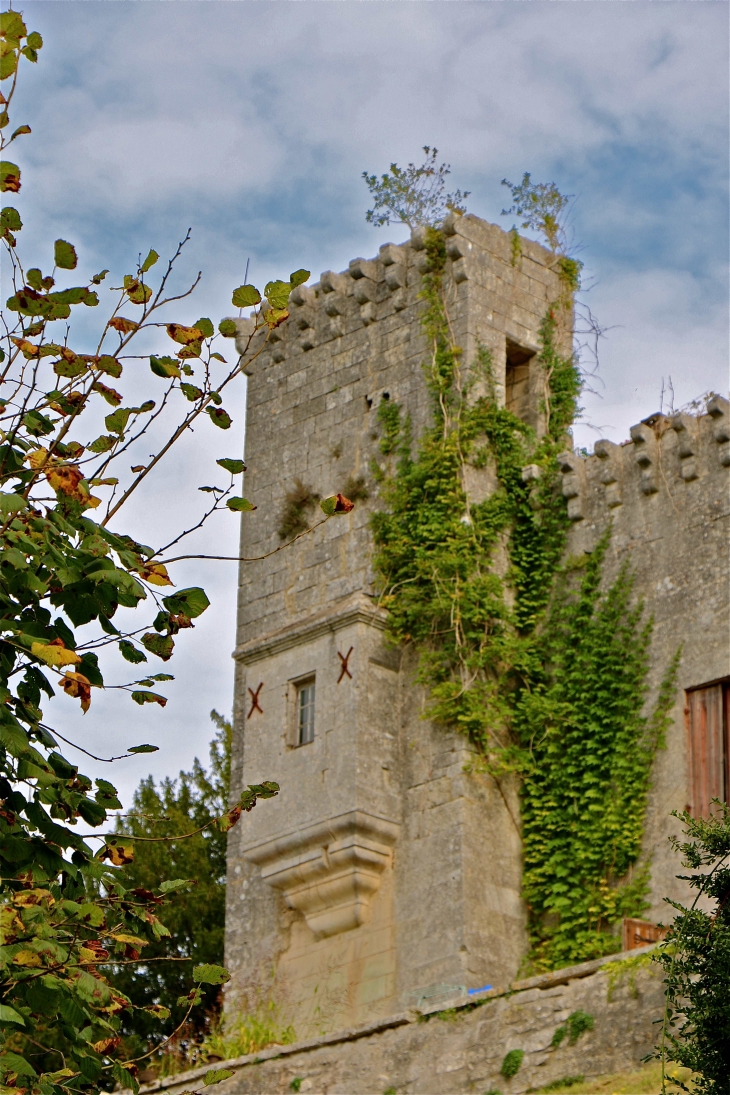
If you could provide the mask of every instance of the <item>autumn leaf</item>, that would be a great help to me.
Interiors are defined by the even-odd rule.
[[[21,187],[21,175],[20,168],[15,164],[9,161],[0,161],[0,192],[10,191],[11,192],[18,192]]]
[[[147,650],[166,662],[171,657],[174,647],[174,642],[172,638],[168,636],[164,636],[154,632],[147,632],[141,639],[142,644]]]
[[[226,500],[226,507],[235,512],[246,512],[255,510],[257,507],[248,500],[242,497],[235,496]]]
[[[168,699],[150,691],[140,691],[132,691],[132,698],[137,704],[142,705],[149,703],[156,703],[163,707],[166,705]],[[143,751],[142,747],[135,747],[128,750],[130,752],[150,751],[148,746]]]
[[[135,304],[142,305],[147,303],[150,299],[152,295],[152,291],[150,287],[145,285],[141,280],[130,275],[125,275],[123,281],[125,291],[130,302]]]
[[[139,326],[139,324],[124,317],[117,316],[110,319],[108,325],[110,326],[122,334],[127,334],[137,330]]]
[[[42,963],[40,956],[32,950],[22,949],[14,955],[12,960],[14,964],[26,967],[40,967]]]
[[[178,591],[163,598],[163,604],[168,611],[175,614],[183,614],[191,619],[200,616],[209,606],[210,602],[202,587],[191,587]]]
[[[103,372],[116,378],[120,377],[122,373],[122,364],[113,357],[109,355],[101,355],[95,363],[95,367]]]
[[[283,308],[281,309],[271,308],[266,311],[264,318],[266,323],[270,330],[272,330],[276,328],[289,318],[289,313],[287,309]]]
[[[151,584],[161,586],[170,586],[174,585],[168,575],[165,565],[161,563],[155,564],[146,564],[137,568],[140,576]]]
[[[340,493],[324,499],[320,502],[320,507],[327,516],[331,516],[337,514],[342,514],[350,512],[354,507],[354,503]]]
[[[102,860],[107,859],[115,866],[121,866],[134,862],[134,849],[133,844],[122,844],[113,839],[108,841],[98,858]]]
[[[93,390],[102,395],[106,402],[113,406],[118,406],[122,400],[122,395],[114,389],[105,385],[100,381],[96,381],[93,385]]]
[[[222,408],[209,406],[207,410],[212,422],[221,429],[228,429],[232,424],[232,420],[226,411]]]
[[[80,673],[67,672],[61,679],[61,686],[66,694],[72,698],[79,698],[81,707],[84,714],[88,711],[91,703],[91,687],[89,679]]]
[[[40,659],[50,666],[62,666],[79,664],[82,659],[76,652],[65,648],[62,640],[58,639],[51,644],[36,642],[31,643],[31,654]]]
[[[83,478],[83,472],[75,465],[57,465],[51,467],[46,474],[46,478],[54,490],[58,492],[62,492],[72,497],[79,498],[79,484]]]
[[[158,261],[159,257],[158,253],[151,248],[145,260],[140,267],[140,272],[145,273]]]
[[[167,333],[172,340],[184,346],[202,340],[203,336],[203,332],[197,327],[190,327],[175,323],[167,324]]]

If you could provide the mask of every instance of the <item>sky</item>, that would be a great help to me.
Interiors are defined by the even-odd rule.
[[[167,257],[191,227],[178,285],[204,272],[196,295],[172,317],[184,322],[230,315],[230,291],[248,276],[256,285],[304,266],[317,276],[408,235],[403,228],[375,229],[364,221],[369,197],[361,175],[415,160],[427,143],[451,164],[453,186],[470,191],[468,211],[510,228],[503,178],[518,181],[525,170],[573,195],[570,238],[585,266],[583,298],[604,329],[597,373],[585,394],[575,443],[591,448],[598,436],[623,441],[631,425],[661,408],[680,407],[709,390],[726,392],[728,380],[728,5],[722,0],[323,0],[26,0],[21,10],[46,41],[37,67],[26,66],[11,121],[33,127],[15,156],[23,170],[23,240],[34,263],[50,266],[50,241],[60,236],[77,244],[83,271],[131,272],[137,255],[152,247]],[[175,582],[205,585],[212,607],[178,643],[165,711],[137,708],[120,692],[97,693],[83,722],[65,697],[53,702],[52,721],[73,740],[102,756],[147,740],[159,746],[159,753],[107,766],[84,761],[84,771],[113,779],[128,799],[142,774],[171,775],[207,753],[210,709],[231,710],[237,564],[179,565]],[[199,511],[217,457],[241,455],[246,394],[242,383],[225,403],[235,423],[226,436],[202,428],[165,464],[154,486],[134,501],[124,528],[155,546]],[[236,554],[237,518],[225,513],[196,538],[197,549]]]

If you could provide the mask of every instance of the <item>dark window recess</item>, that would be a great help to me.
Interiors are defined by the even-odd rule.
[[[725,680],[687,691],[685,712],[688,740],[689,810],[694,817],[708,817],[713,812],[712,799],[718,799],[722,802],[730,801],[730,678]]]
[[[315,692],[315,681],[311,680],[298,686],[297,693],[297,744],[302,745],[312,742],[314,738]]]
[[[507,339],[506,350],[505,405],[515,416],[526,422],[532,423],[533,413],[530,396],[531,382],[531,370],[534,365],[535,354]]]

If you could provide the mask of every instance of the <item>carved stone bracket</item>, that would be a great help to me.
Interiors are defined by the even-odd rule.
[[[283,892],[288,905],[300,911],[316,937],[327,937],[358,927],[367,919],[370,901],[379,888],[384,870],[390,863],[399,827],[396,823],[356,810],[246,849],[245,857],[260,867],[263,879],[274,888]]]

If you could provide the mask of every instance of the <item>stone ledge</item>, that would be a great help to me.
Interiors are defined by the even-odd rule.
[[[296,623],[277,629],[240,645],[234,650],[232,657],[243,664],[248,665],[326,634],[360,622],[384,631],[386,626],[386,613],[375,605],[364,593],[356,593],[344,601],[313,614]]]

